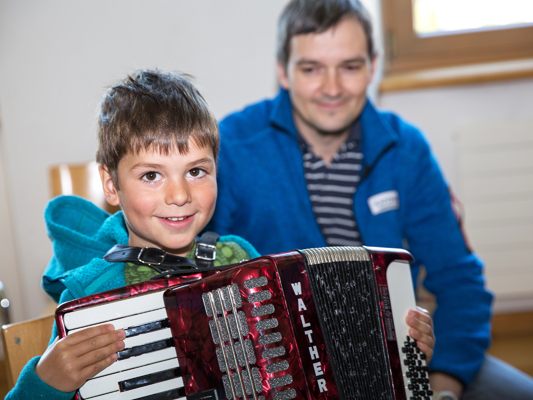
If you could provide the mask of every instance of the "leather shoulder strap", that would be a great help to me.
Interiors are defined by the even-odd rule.
[[[197,239],[195,255],[195,262],[198,267],[203,268],[210,268],[214,267],[214,262],[216,258],[216,244],[220,236],[216,232],[206,231]]]

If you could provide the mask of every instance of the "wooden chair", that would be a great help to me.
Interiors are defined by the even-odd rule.
[[[61,194],[73,194],[88,199],[100,207],[111,213],[115,212],[118,208],[110,206],[105,200],[98,169],[98,164],[94,161],[91,162],[70,164],[64,163],[53,165],[49,168],[49,175],[50,191],[52,198]]]
[[[54,318],[51,314],[43,317],[5,325],[1,327],[2,341],[4,351],[7,382],[10,388],[14,385],[20,372],[29,359],[37,355],[41,355],[47,347],[50,337]]]

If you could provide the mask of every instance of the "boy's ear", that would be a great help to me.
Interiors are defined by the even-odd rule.
[[[100,164],[99,167],[99,171],[105,198],[108,203],[112,206],[120,206],[119,201],[118,190],[113,180],[112,176],[107,167],[107,166]]]

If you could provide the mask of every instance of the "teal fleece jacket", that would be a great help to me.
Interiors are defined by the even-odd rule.
[[[102,259],[104,255],[114,244],[128,244],[128,234],[123,214],[121,211],[111,215],[87,200],[74,196],[60,196],[50,201],[45,211],[45,220],[49,236],[53,245],[53,256],[46,269],[42,279],[42,287],[58,303],[125,286],[124,263],[110,263]],[[74,392],[61,392],[43,382],[36,373],[35,369],[40,357],[34,357],[25,365],[14,387],[6,396],[5,400],[45,399],[63,400],[74,398]],[[224,235],[218,241],[240,246],[252,259],[260,255],[245,239],[231,235]],[[56,338],[57,332],[54,325],[50,343]]]

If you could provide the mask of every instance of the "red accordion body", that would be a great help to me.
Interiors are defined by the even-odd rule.
[[[103,399],[301,399],[430,399],[431,393],[428,384],[426,365],[415,344],[408,336],[404,320],[407,309],[415,306],[409,263],[411,256],[403,250],[354,247],[331,247],[304,250],[258,258],[241,264],[223,268],[208,276],[194,276],[133,286],[68,303],[58,308],[57,321],[62,335],[79,328],[109,321],[131,333],[126,340],[126,348],[116,363],[89,381],[79,390],[82,398]],[[138,300],[128,305],[132,298],[146,298],[149,306],[141,306]],[[146,313],[154,316],[136,323],[137,316]],[[116,314],[104,317],[106,307]],[[144,357],[148,364],[136,362]]]

